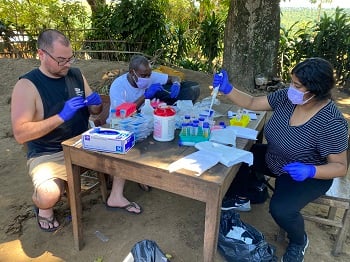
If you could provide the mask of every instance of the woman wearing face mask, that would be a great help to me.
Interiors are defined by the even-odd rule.
[[[335,84],[332,65],[327,61],[320,58],[309,58],[298,64],[293,68],[291,74],[292,80],[289,88],[284,89],[271,93],[266,96],[254,97],[235,89],[228,79],[227,73],[223,70],[220,74],[214,74],[213,86],[220,86],[219,90],[238,106],[252,110],[273,111],[273,114],[265,126],[264,133],[267,143],[266,145],[257,145],[252,148],[254,155],[253,170],[272,173],[276,177],[275,190],[270,202],[270,212],[277,224],[287,232],[289,240],[289,244],[281,261],[291,261],[295,262],[304,260],[304,254],[309,242],[305,231],[303,218],[299,211],[309,203],[325,193],[330,187],[334,178],[345,176],[347,172],[347,159],[348,127],[347,123],[331,98],[331,90]]]

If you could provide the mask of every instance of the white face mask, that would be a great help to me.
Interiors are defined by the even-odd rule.
[[[139,89],[146,89],[150,86],[151,82],[151,79],[149,78],[145,78],[139,77],[135,71],[134,69],[134,72],[137,77],[137,82],[134,78],[134,80],[136,84]]]
[[[308,99],[304,101],[304,95],[308,93],[309,93],[309,91],[305,92],[300,91],[293,86],[291,85],[288,90],[287,96],[288,94],[288,99],[293,103],[291,104],[299,105],[303,105],[307,103],[309,101],[314,97],[314,95],[312,96]]]

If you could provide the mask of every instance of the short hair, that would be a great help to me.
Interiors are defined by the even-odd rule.
[[[42,49],[47,50],[48,48],[51,52],[52,51],[53,43],[56,41],[58,41],[63,45],[68,47],[70,45],[70,41],[69,40],[64,34],[57,30],[53,29],[46,29],[39,34],[37,43],[38,49]]]
[[[317,57],[312,57],[314,58],[309,58],[299,63],[292,69],[291,73],[295,75],[301,83],[301,84],[305,86],[307,90],[314,94],[317,100],[331,99],[331,89],[333,89],[335,85],[335,81],[333,67],[330,62],[324,59]]]
[[[130,61],[129,66],[129,70],[133,70],[131,69],[137,70],[141,64],[142,65],[149,66],[150,64],[149,60],[145,57],[141,55],[133,55]]]

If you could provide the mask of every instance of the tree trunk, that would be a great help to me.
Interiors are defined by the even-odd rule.
[[[87,0],[87,1],[90,6],[92,13],[93,14],[95,13],[98,7],[102,5],[102,6],[106,4],[106,0]]]
[[[251,92],[255,87],[255,75],[262,74],[269,79],[277,75],[277,60],[280,32],[280,9],[279,4],[280,0],[231,0],[230,5],[229,12],[226,23],[224,42],[224,57],[223,64],[228,73],[233,84],[239,89],[247,88]]]

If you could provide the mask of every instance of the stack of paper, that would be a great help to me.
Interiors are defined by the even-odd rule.
[[[220,144],[208,141],[200,142],[194,146],[200,151],[198,151],[180,159],[170,164],[168,168],[169,172],[173,172],[182,168],[196,172],[197,177],[204,172],[215,165],[219,162],[223,164],[228,167],[236,164],[242,162],[252,165],[253,163],[253,155],[251,152]]]

